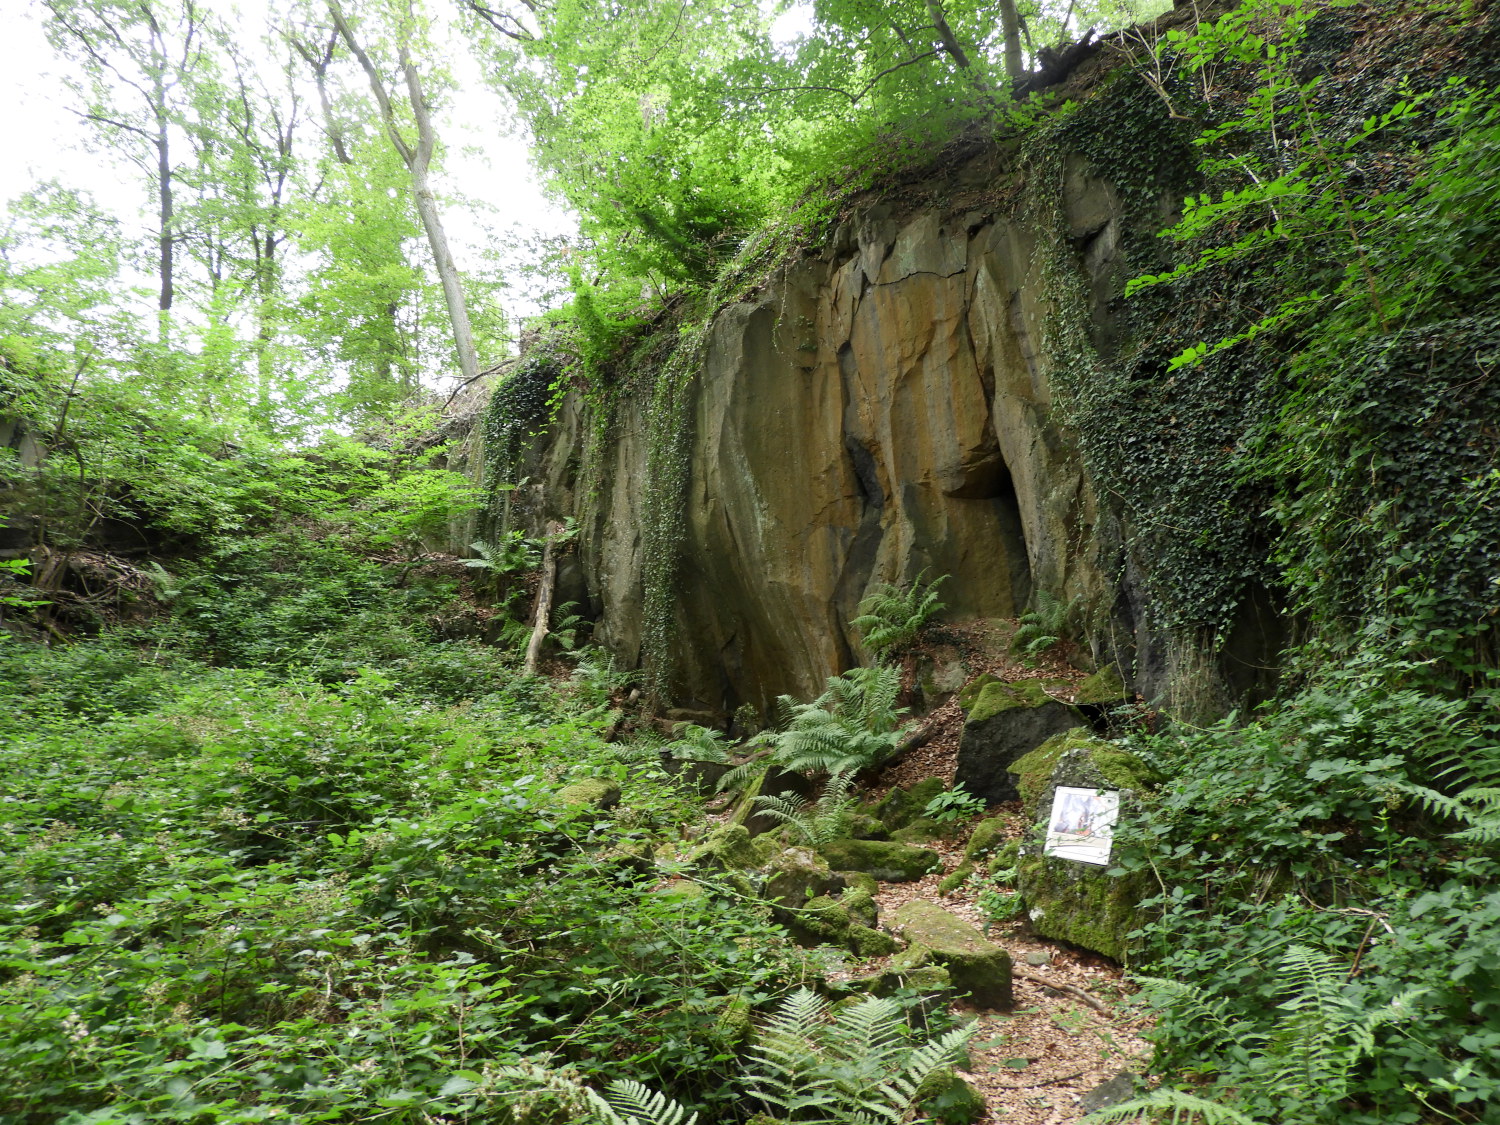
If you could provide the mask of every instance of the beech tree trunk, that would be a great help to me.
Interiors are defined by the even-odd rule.
[[[410,143],[400,130],[389,93],[374,63],[357,40],[338,0],[327,0],[336,29],[365,72],[380,111],[388,138],[410,173],[417,210],[427,236],[444,295],[462,378],[468,383],[477,380],[479,373],[472,329],[460,281],[430,185],[428,173],[436,136],[417,70],[404,43],[398,48],[398,57],[417,128],[416,144]]]

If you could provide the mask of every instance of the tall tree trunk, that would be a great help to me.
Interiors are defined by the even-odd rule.
[[[157,163],[159,227],[158,237],[159,273],[159,330],[162,341],[166,341],[168,330],[167,314],[172,307],[174,296],[174,260],[175,238],[173,229],[174,205],[169,133],[164,103],[165,93],[157,87],[164,101],[158,103],[156,147]]]
[[[417,160],[411,166],[416,205],[437,267],[449,315],[463,380],[467,384],[478,380],[479,372],[471,324],[457,268],[451,254],[428,177],[428,168],[435,141],[429,106],[426,102],[418,74],[406,46],[401,44],[399,56],[418,130]]]
[[[328,7],[337,30],[364,70],[380,109],[388,138],[406,166],[412,179],[415,203],[432,251],[442,287],[462,377],[467,383],[478,379],[478,368],[472,330],[458,273],[449,248],[428,176],[435,140],[429,107],[424,98],[419,76],[405,44],[399,45],[398,56],[417,127],[416,145],[410,144],[400,131],[389,94],[377,68],[357,40],[338,0],[328,0]]]
[[[555,547],[558,532],[562,531],[562,525],[553,523],[545,540],[541,566],[542,572],[532,633],[528,644],[523,671],[526,676],[537,675],[542,647],[547,636],[556,574]]]
[[[927,0],[927,11],[945,51],[964,72],[978,91],[987,96],[993,95],[993,91],[983,73],[974,66],[962,44],[948,22],[940,0]],[[1014,12],[1014,0],[1001,0],[1002,6],[1008,2]]]
[[[1019,81],[1026,74],[1022,51],[1022,23],[1016,0],[998,0],[1001,19],[1005,72],[1011,82]]]

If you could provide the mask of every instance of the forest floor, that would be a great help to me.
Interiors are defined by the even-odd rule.
[[[970,1050],[972,1069],[961,1075],[987,1099],[986,1125],[1067,1125],[1086,1116],[1083,1097],[1123,1073],[1142,1074],[1152,1046],[1142,1037],[1150,1021],[1130,1000],[1135,991],[1125,980],[1124,971],[1111,959],[1035,935],[1025,918],[992,925],[977,901],[981,889],[970,882],[943,896],[938,889],[942,879],[960,865],[972,823],[951,838],[926,845],[940,854],[944,867],[913,883],[881,883],[876,899],[881,919],[889,919],[907,902],[922,898],[969,922],[1009,952],[1014,968],[1015,1007],[1008,1012],[984,1010],[963,1002],[954,1005],[955,1015],[978,1019],[981,1025]],[[874,779],[866,796],[878,797],[896,786],[909,786],[929,776],[953,783],[964,719],[955,697],[933,710],[923,722],[938,729],[931,741],[906,753]],[[971,658],[978,656],[988,671],[1010,682],[1026,678],[1076,682],[1083,677],[1058,654],[1045,654],[1028,665],[1002,654],[1010,631],[1000,623],[972,623],[960,644]],[[985,817],[1003,817],[1007,822],[1006,839],[1020,839],[1031,825],[1029,817],[1018,801],[986,810]],[[887,957],[846,967],[850,977],[878,971]],[[1068,700],[1068,690],[1059,688],[1055,694]]]

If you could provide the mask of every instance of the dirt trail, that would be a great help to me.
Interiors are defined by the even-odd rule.
[[[1085,1116],[1078,1099],[1123,1071],[1142,1072],[1152,1047],[1142,1036],[1150,1021],[1125,1000],[1136,991],[1125,982],[1123,971],[1109,959],[1037,937],[1024,920],[989,925],[987,937],[1008,950],[1015,968],[1015,1007],[1009,1012],[985,1011],[960,1003],[953,1011],[981,1019],[971,1052],[973,1070],[962,1075],[987,1098],[987,1125],[1067,1125]],[[938,892],[939,883],[960,864],[969,828],[952,840],[929,845],[943,857],[944,868],[915,883],[881,883],[876,898],[882,922],[888,922],[905,902],[924,898],[985,931],[988,919],[977,903],[979,888],[967,883],[946,897]],[[930,777],[953,780],[963,719],[955,700],[934,711],[926,721],[939,724],[938,736],[886,769],[871,788],[874,795]],[[1030,669],[1001,659],[993,671],[1004,679],[1080,677],[1073,669],[1055,659]],[[989,810],[985,815],[1007,818],[1007,840],[1021,837],[1030,825],[1018,803]],[[1024,978],[1023,973],[1077,989],[1103,1003],[1103,1014],[1079,998]],[[850,967],[851,976],[877,970],[886,958]]]

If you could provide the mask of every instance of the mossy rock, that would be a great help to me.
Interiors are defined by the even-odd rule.
[[[612,808],[619,803],[621,795],[620,786],[615,782],[597,778],[589,778],[570,784],[557,791],[555,798],[560,804],[576,807],[591,807],[603,811]]]
[[[938,886],[939,893],[946,896],[963,886],[974,872],[975,868],[972,862],[966,861],[941,880]]]
[[[850,925],[845,939],[848,947],[853,954],[865,959],[887,955],[900,949],[900,945],[892,935],[878,929],[855,923]]]
[[[1108,706],[1124,702],[1128,694],[1119,672],[1113,664],[1108,664],[1080,682],[1075,692],[1074,700],[1076,705],[1095,706]]]
[[[1124,877],[1110,876],[1104,866],[1044,855],[1036,844],[1024,847],[1017,862],[1017,888],[1023,893],[1033,928],[1042,936],[1067,941],[1126,963],[1133,951],[1127,935],[1140,928],[1144,920],[1136,904],[1154,892],[1148,876],[1142,871]],[[1128,818],[1135,803],[1135,794],[1162,781],[1161,775],[1136,756],[1115,743],[1092,737],[1070,737],[1062,739],[1029,767],[1034,777],[1051,761],[1044,784],[1034,802],[1038,826],[1044,828],[1058,786],[1120,791],[1120,817]]]
[[[1081,747],[1088,747],[1100,741],[1088,728],[1079,727],[1051,737],[1034,750],[1013,762],[1007,769],[1013,776],[1024,807],[1031,810],[1051,783],[1052,773],[1064,753],[1069,750]]]
[[[890,996],[902,990],[918,993],[929,998],[932,1011],[945,1008],[952,1002],[953,990],[951,978],[947,970],[920,951],[921,955],[915,962],[902,964],[907,953],[898,953],[885,968],[861,977],[851,978],[839,986],[844,990],[880,996]]]
[[[985,673],[963,687],[958,693],[958,700],[960,708],[966,713],[974,706],[976,700],[986,687],[992,684],[1000,684],[1005,683],[1000,678],[989,673]]]
[[[921,1115],[944,1125],[972,1125],[985,1117],[987,1110],[985,1098],[966,1081],[958,1076],[952,1069],[942,1069],[928,1076],[918,1088],[916,1100]]]
[[[879,891],[879,881],[872,875],[866,872],[859,871],[839,870],[834,873],[843,879],[847,887],[853,890],[865,891],[873,897]]]
[[[908,799],[916,813],[920,813],[932,799],[945,792],[950,788],[940,777],[928,777],[919,780],[906,788]]]
[[[717,827],[699,844],[689,852],[688,859],[691,864],[704,869],[745,870],[758,868],[767,861],[767,849],[752,838],[743,824],[728,823]]]
[[[1008,1008],[1012,1005],[1011,962],[1007,951],[989,941],[973,926],[931,902],[916,899],[902,906],[893,921],[908,943],[908,951],[901,956],[915,967],[924,957],[947,968],[956,989],[969,993],[977,1006],[993,1008]]]
[[[1041,936],[1065,941],[1102,954],[1126,964],[1134,951],[1126,936],[1145,922],[1136,904],[1153,892],[1146,875],[1139,872],[1123,877],[1111,877],[1101,868],[1044,855],[1025,855],[1017,863],[1017,884],[1025,897],[1032,928]]]
[[[1016,867],[1020,857],[1021,841],[1013,840],[1008,842],[1003,846],[991,857],[987,869],[991,873],[1011,870]]]
[[[763,892],[765,898],[791,908],[800,908],[811,898],[827,895],[844,887],[844,880],[834,872],[826,860],[808,847],[785,848],[766,863],[766,877]]]
[[[973,699],[962,730],[954,782],[991,805],[1016,800],[1019,795],[1009,769],[1017,760],[1037,749],[1053,736],[1084,724],[1083,714],[1076,708],[1051,697],[1040,681],[1030,680],[1008,683],[992,679]]]
[[[752,1006],[743,997],[726,997],[724,1004],[709,1033],[710,1040],[722,1050],[734,1051],[746,1043],[752,1031]]]
[[[864,957],[880,956],[894,951],[900,947],[891,936],[875,928],[878,917],[878,908],[871,894],[861,890],[847,890],[837,898],[827,895],[812,898],[796,911],[786,910],[788,930],[800,945],[841,944],[857,955]]]
[[[853,818],[850,825],[849,834],[852,838],[881,840],[889,838],[889,831],[886,825],[877,817],[865,814],[856,814]]]
[[[872,927],[877,924],[879,909],[872,892],[858,888],[846,888],[838,899],[839,905],[850,915],[851,919],[864,925]]]
[[[929,849],[913,847],[896,842],[842,839],[828,842],[820,846],[819,853],[831,868],[866,872],[881,881],[892,882],[914,881],[941,867],[942,862],[937,853]]]
[[[702,899],[707,896],[707,891],[693,880],[684,878],[672,878],[649,891],[653,897],[672,902],[685,903]]]
[[[912,821],[921,816],[928,802],[948,788],[941,778],[923,778],[908,788],[896,787],[889,791],[880,801],[865,809],[864,813],[880,821],[889,833],[909,826]],[[856,838],[862,834],[855,832]]]
[[[835,898],[825,895],[810,899],[795,909],[785,903],[778,912],[794,941],[803,946],[813,946],[823,944],[844,944],[853,923],[848,911],[841,906]]]
[[[919,845],[939,840],[946,835],[945,827],[934,819],[922,815],[908,822],[907,826],[890,833],[890,839],[900,843],[911,845]]]
[[[997,817],[979,821],[974,827],[964,851],[963,856],[965,861],[971,861],[981,857],[1003,843],[1007,824],[1003,818]]]
[[[1041,682],[1034,680],[1007,682],[985,675],[960,694],[960,704],[969,723],[981,723],[1007,711],[1040,707],[1052,701]]]

